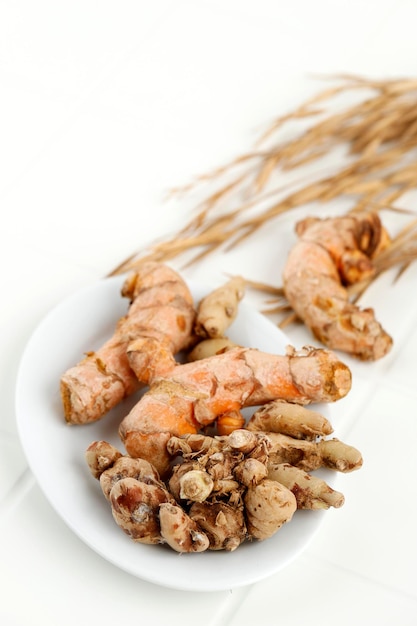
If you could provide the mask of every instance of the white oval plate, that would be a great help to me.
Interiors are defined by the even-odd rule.
[[[199,554],[178,554],[164,546],[151,546],[135,543],[116,526],[108,504],[102,494],[99,483],[91,475],[85,462],[84,451],[93,440],[107,440],[123,451],[117,432],[120,421],[138,398],[130,398],[98,422],[82,426],[68,426],[64,419],[59,390],[59,379],[66,369],[78,362],[86,351],[97,349],[113,332],[117,319],[126,313],[128,304],[120,295],[122,276],[103,280],[69,297],[49,313],[33,334],[24,352],[18,374],[16,393],[17,422],[21,441],[31,469],[44,493],[56,511],[66,523],[86,544],[103,557],[120,568],[144,580],[170,588],[193,591],[218,591],[251,584],[271,575],[287,565],[304,550],[319,527],[325,513],[321,511],[297,511],[292,520],[266,541],[245,542],[235,552],[211,551]],[[281,355],[290,341],[274,324],[248,305],[241,303],[238,317],[230,328],[229,337],[237,343]],[[209,289],[189,283],[196,303]],[[319,407],[322,412],[328,414],[328,407]]]

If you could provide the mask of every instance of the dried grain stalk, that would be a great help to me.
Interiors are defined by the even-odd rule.
[[[112,274],[124,273],[144,260],[168,261],[185,253],[194,252],[190,262],[196,262],[218,250],[239,245],[246,238],[253,235],[265,224],[294,209],[308,205],[313,213],[315,207],[340,199],[350,202],[350,210],[394,208],[399,199],[417,187],[417,79],[374,80],[356,76],[338,76],[335,85],[323,91],[291,112],[274,120],[256,143],[255,149],[198,178],[184,187],[172,191],[175,195],[199,193],[204,186],[208,191],[193,209],[191,218],[175,236],[154,244],[150,249],[133,255],[114,270]],[[400,275],[417,257],[417,222],[413,219],[405,229],[393,237],[393,245],[376,259],[377,272],[372,280],[391,267],[398,266]],[[309,179],[304,166],[324,168],[325,175],[315,174]],[[358,285],[354,295],[357,299],[368,285]],[[274,183],[279,175],[285,180],[285,186]],[[293,180],[295,171],[304,173],[300,180]],[[295,128],[288,140],[282,137],[288,133],[288,127]],[[352,96],[359,100],[346,105],[346,99]],[[278,293],[281,307],[285,308],[282,293]],[[334,165],[328,166],[330,156]]]

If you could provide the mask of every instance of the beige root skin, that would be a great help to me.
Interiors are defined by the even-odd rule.
[[[316,510],[327,509],[331,507],[338,508],[344,504],[344,495],[333,489],[323,480],[289,464],[283,464],[269,463],[267,472],[269,479],[274,480],[287,487],[294,495],[296,499],[298,509],[309,509]]]
[[[133,478],[141,482],[165,488],[165,486],[161,480],[158,473],[151,463],[143,459],[139,458],[133,459],[126,456],[121,456],[113,465],[113,466],[102,472],[99,478],[101,488],[106,499],[110,500],[110,493],[115,483],[124,478]]]
[[[282,525],[290,521],[297,508],[297,503],[294,494],[285,486],[275,481],[266,478],[259,483],[249,487],[244,498],[245,509],[247,522],[247,528],[249,537],[260,540],[264,540],[270,537],[276,533]]]
[[[325,467],[344,473],[348,473],[356,470],[362,467],[363,461],[361,453],[354,447],[346,444],[336,438],[325,440],[323,440],[317,443]]]
[[[288,301],[296,314],[310,329],[315,337],[329,348],[343,351],[363,360],[375,360],[381,358],[391,349],[392,339],[376,320],[372,309],[362,309],[349,302],[346,286],[366,278],[373,273],[372,257],[381,249],[389,245],[389,238],[376,213],[354,213],[346,217],[322,219],[308,218],[297,225],[298,241],[290,252],[283,273],[284,291]]]
[[[242,510],[223,502],[206,502],[200,503],[196,502],[191,506],[189,515],[203,530],[209,540],[209,550],[221,550],[232,551],[238,548],[241,543],[246,539],[246,525],[244,516]]]
[[[252,452],[259,442],[260,438],[259,434],[250,432],[245,428],[233,430],[231,434],[222,440],[227,443],[227,446],[229,446],[233,449],[244,454],[248,454]]]
[[[180,438],[172,437],[168,443],[168,449],[173,459],[179,455],[183,457],[183,462],[174,466],[169,481],[169,489],[178,502],[185,496],[184,492],[180,496],[182,477],[190,472],[204,468],[204,472],[210,476],[214,482],[211,492],[206,494],[205,499],[211,495],[217,496],[239,490],[240,485],[247,486],[254,484],[265,478],[267,473],[266,466],[268,460],[271,443],[266,433],[258,432],[251,432],[246,429],[237,429],[227,436],[220,436],[212,437],[200,435],[191,435]]]
[[[199,469],[192,469],[181,476],[179,483],[180,489],[179,495],[180,499],[195,502],[203,502],[210,496],[213,491],[215,484],[212,478],[206,471]]]
[[[199,552],[207,549],[209,545],[208,539],[181,507],[177,506],[173,497],[159,477],[158,473],[151,464],[140,458],[134,459],[123,455],[112,445],[104,441],[91,443],[86,452],[86,460],[92,475],[99,480],[104,495],[110,503],[113,517],[119,527],[136,542],[151,544],[167,543],[178,552]]]
[[[192,477],[197,473],[212,478],[213,486],[203,496],[191,504],[189,515],[204,531],[209,538],[211,550],[235,550],[247,536],[256,539],[264,539],[272,535],[286,522],[290,520],[297,507],[294,495],[287,488],[267,478],[268,453],[271,448],[268,437],[265,433],[239,429],[226,436],[212,439],[221,443],[221,447],[205,445],[205,450],[198,454],[180,446],[177,438],[173,438],[169,448],[176,452],[184,453],[184,462],[175,467],[170,483],[170,490],[178,498],[187,494],[179,494],[181,484],[188,476]]]
[[[69,424],[83,424],[98,420],[127,396],[149,381],[150,376],[163,373],[174,366],[173,354],[190,346],[195,318],[195,312],[191,293],[182,278],[168,266],[157,263],[144,263],[138,271],[127,278],[122,288],[122,295],[132,300],[127,314],[118,321],[112,337],[97,351],[88,353],[84,359],[66,371],[61,378],[60,386],[65,418]]]
[[[159,516],[161,535],[164,541],[175,551],[181,553],[189,553],[202,552],[208,549],[210,544],[208,537],[194,520],[178,505],[170,503],[162,503],[159,508]]]
[[[106,470],[112,467],[117,460],[122,457],[122,453],[111,444],[102,440],[100,441],[95,441],[90,444],[85,453],[85,459],[92,475],[94,478],[99,479],[102,473]]]
[[[196,334],[204,338],[220,338],[224,336],[225,332],[237,316],[239,302],[243,298],[245,290],[245,281],[241,276],[236,276],[231,279],[225,284],[209,293],[206,297],[202,299],[198,306],[195,327]]]
[[[268,435],[268,433],[258,432],[252,432],[245,428],[244,428],[233,431],[224,441],[226,445],[238,452],[243,453],[246,457],[256,459],[266,464],[269,454],[272,445]]]
[[[219,468],[223,457],[218,459],[218,463],[210,466],[210,462],[206,464],[207,471],[201,469],[204,465],[204,461],[197,463],[189,462],[185,462],[180,465],[173,468],[173,472],[168,482],[169,490],[177,502],[183,505],[188,505],[193,502],[203,502],[209,499],[217,499],[224,496],[230,497],[235,500],[235,492],[239,491],[240,487],[240,483],[232,478],[231,469],[230,471]]]
[[[171,436],[167,444],[167,450],[171,458],[179,454],[185,457],[196,453],[209,455],[213,453],[221,450],[222,446],[221,440],[198,433],[196,434],[191,434],[180,437],[175,436]]]
[[[110,492],[110,500],[113,517],[119,527],[136,542],[148,544],[156,544],[164,542],[160,531],[159,516],[159,509],[161,504],[167,502],[174,502],[167,490],[155,485],[149,485],[133,478],[127,477],[116,482]]]
[[[346,473],[356,470],[362,467],[363,461],[361,453],[354,447],[346,444],[335,438],[328,440],[321,440],[316,442],[297,439],[280,434],[270,432],[268,435],[272,445],[269,456],[270,463],[288,463],[294,466],[309,472],[323,467]]]
[[[169,476],[163,482],[154,466],[146,460],[122,455],[112,445],[102,441],[92,443],[86,453],[86,460],[92,475],[99,479],[103,493],[110,503],[113,516],[119,527],[135,541],[151,544],[166,543],[177,552],[198,552],[206,550],[234,550],[246,539],[264,540],[273,535],[284,524],[291,520],[296,508],[323,509],[342,506],[345,497],[318,478],[306,472],[323,466],[342,472],[358,469],[362,464],[362,457],[356,449],[336,439],[313,441],[299,439],[276,433],[239,429],[226,436],[211,436],[199,434],[189,434],[182,437],[172,436],[167,443],[167,452],[174,463]]]
[[[246,487],[250,487],[260,483],[263,479],[268,477],[268,470],[266,464],[254,458],[246,458],[237,465],[234,469],[234,475],[240,483]]]
[[[173,466],[171,476],[167,480],[168,489],[178,503],[181,503],[183,493],[181,483],[181,479],[189,472],[200,469],[201,466],[196,462],[191,461],[187,461]]]
[[[187,360],[190,362],[200,360],[218,354],[220,354],[238,346],[235,342],[226,337],[219,337],[221,338],[206,339],[198,342],[187,355]]]
[[[212,424],[218,416],[249,406],[261,405],[278,398],[301,404],[336,401],[347,394],[351,386],[351,371],[331,352],[310,347],[306,347],[299,351],[289,348],[287,355],[274,355],[250,348],[235,348],[226,352],[197,362],[178,365],[162,379],[157,379],[121,423],[119,433],[129,455],[133,457],[140,456],[152,462],[163,477],[169,468],[169,458],[166,452],[166,445],[170,434],[180,436],[197,432],[200,428]]]
[[[266,404],[258,409],[252,416],[246,426],[248,430],[263,431],[281,433],[296,438],[312,440],[329,435],[334,431],[329,421],[319,413],[303,406],[287,402],[281,400],[277,400]]]

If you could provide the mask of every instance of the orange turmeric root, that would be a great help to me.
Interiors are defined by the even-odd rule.
[[[203,427],[211,424],[220,416],[245,407],[260,405],[278,398],[305,405],[314,402],[332,402],[345,396],[351,388],[351,371],[331,351],[307,347],[298,352],[290,347],[286,355],[273,355],[249,348],[236,348],[202,360],[175,366],[170,373],[152,381],[149,389],[120,424],[119,433],[129,455],[133,457],[139,456],[152,462],[162,477],[169,468],[170,456],[167,451],[167,444],[172,434],[178,436],[197,432]]]
[[[89,352],[85,358],[62,376],[60,386],[65,418],[69,424],[82,424],[98,420],[127,396],[139,389],[151,376],[160,375],[173,368],[175,353],[189,346],[193,332],[195,313],[191,293],[182,278],[170,267],[157,263],[144,263],[140,269],[127,278],[122,288],[122,295],[129,298],[131,302],[127,315],[119,319],[113,336],[97,352]]]
[[[234,410],[223,414],[218,417],[216,423],[216,430],[218,435],[228,435],[235,431],[235,430],[243,428],[246,422],[246,420],[242,414],[239,410]]]
[[[329,348],[344,351],[363,360],[376,360],[385,355],[391,348],[392,340],[376,320],[372,309],[361,309],[348,301],[347,286],[365,279],[375,273],[372,259],[376,253],[389,245],[389,237],[382,225],[378,214],[372,213],[354,213],[348,216],[328,219],[308,218],[298,223],[295,230],[300,239],[290,252],[283,273],[284,292],[289,303],[297,315],[310,329],[316,338]]]

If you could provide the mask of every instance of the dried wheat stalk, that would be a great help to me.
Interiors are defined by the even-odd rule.
[[[190,184],[172,192],[190,195],[205,186],[209,187],[208,193],[196,207],[190,220],[173,238],[155,244],[149,250],[133,255],[111,273],[123,273],[145,259],[168,261],[190,250],[195,251],[193,263],[225,246],[236,246],[249,236],[253,236],[261,226],[298,207],[320,205],[339,198],[350,199],[352,211],[371,207],[376,210],[393,207],[406,192],[417,189],[417,79],[373,80],[355,76],[340,76],[335,86],[325,90],[290,113],[276,119],[258,141],[255,149],[198,178]],[[394,237],[392,245],[376,259],[376,277],[391,267],[398,266],[400,273],[417,258],[417,221],[413,220],[406,228]],[[278,173],[285,176],[308,165],[317,164],[334,154],[336,165],[322,177],[316,175],[310,183],[304,178],[300,181],[274,187],[274,179]],[[362,96],[358,102],[337,109],[337,99],[349,93]],[[300,125],[300,130],[286,140],[281,139],[282,130],[290,124]],[[359,285],[353,295],[356,299],[368,285]],[[280,311],[285,310],[282,292],[276,289],[281,300]],[[268,292],[269,285],[262,288]]]

